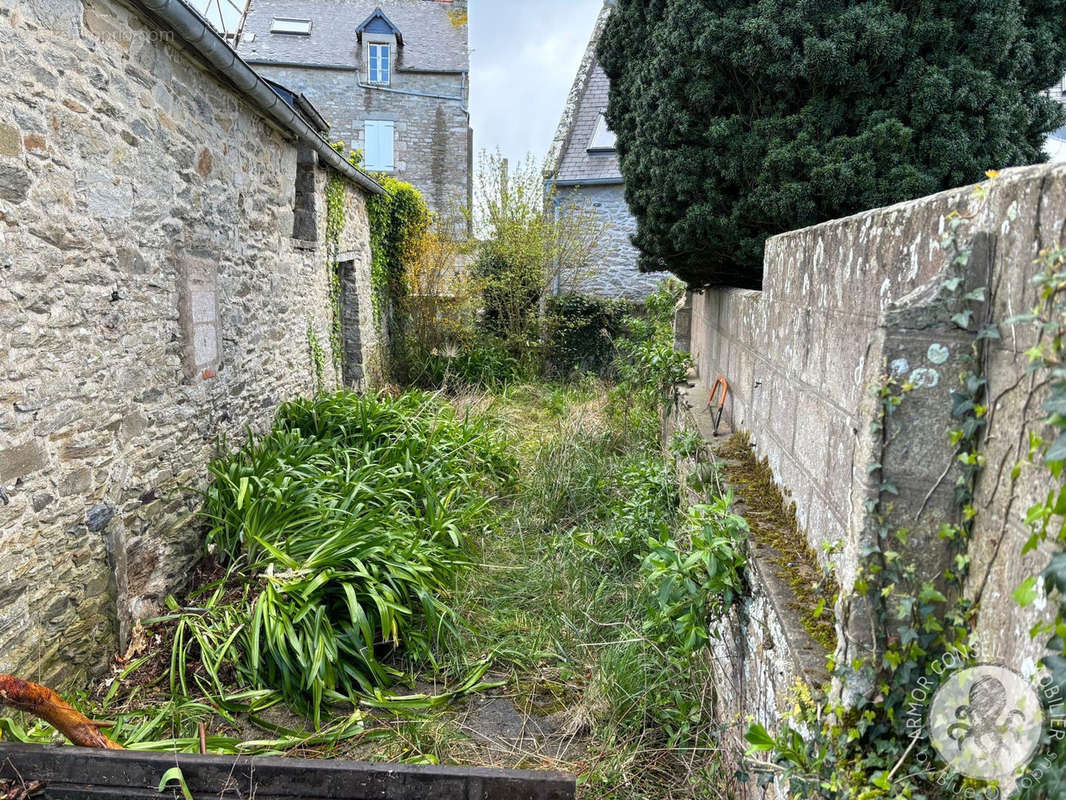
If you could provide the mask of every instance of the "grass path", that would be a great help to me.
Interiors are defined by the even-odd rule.
[[[512,496],[498,500],[500,527],[477,543],[482,563],[459,582],[453,603],[461,624],[460,635],[441,656],[441,671],[459,676],[467,665],[489,658],[494,668],[485,678],[504,685],[433,712],[379,720],[389,734],[373,743],[359,742],[349,752],[357,757],[385,757],[487,766],[566,770],[578,774],[582,795],[591,798],[722,797],[707,698],[706,663],[677,661],[645,633],[647,594],[640,577],[640,540],[658,526],[677,526],[677,507],[652,501],[635,515],[624,513],[634,487],[622,475],[640,467],[663,479],[670,473],[670,462],[651,436],[613,431],[605,385],[588,382],[571,388],[524,384],[493,398],[470,398],[465,402],[499,417],[513,438],[520,461],[520,478]],[[619,566],[581,547],[582,534],[614,527],[629,541]],[[414,688],[429,692],[438,689],[424,673]]]
[[[692,543],[691,521],[680,508],[672,458],[660,446],[657,415],[634,407],[624,393],[592,379],[573,385],[529,384],[452,401],[461,412],[489,417],[505,431],[521,469],[506,495],[493,499],[491,528],[474,542],[476,566],[458,572],[442,600],[455,611],[456,630],[414,661],[390,660],[406,676],[383,702],[363,701],[358,708],[329,706],[320,731],[278,702],[278,694],[241,685],[221,658],[209,676],[215,685],[235,688],[227,695],[176,691],[171,649],[175,624],[158,624],[141,633],[122,669],[79,701],[94,718],[118,719],[115,738],[143,749],[196,750],[200,723],[206,727],[210,752],[281,752],[304,756],[564,770],[578,775],[581,797],[603,799],[728,798],[715,749],[716,731],[711,721],[706,647],[674,645],[670,634],[679,612],[661,610],[669,587],[650,586],[645,559],[654,543],[684,551]],[[0,721],[3,737],[46,742],[53,732],[18,718]],[[190,687],[206,675],[199,649],[192,646],[180,668]],[[706,632],[705,605],[689,603],[691,625]]]

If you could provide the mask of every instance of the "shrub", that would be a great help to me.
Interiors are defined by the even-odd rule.
[[[615,351],[614,340],[621,334],[623,317],[629,312],[629,305],[623,301],[614,301],[595,298],[575,293],[568,293],[550,298],[547,304],[546,329],[547,351],[547,373],[552,376],[565,377],[574,372],[581,372],[605,375],[610,371]]]
[[[472,343],[462,347],[446,346],[423,357],[419,381],[423,387],[448,390],[463,389],[478,389],[499,390],[511,383],[518,381],[527,374],[522,365],[499,341],[484,335]]]

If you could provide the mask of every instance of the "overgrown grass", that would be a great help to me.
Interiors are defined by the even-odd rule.
[[[485,572],[470,574],[461,582],[456,604],[462,625],[449,663],[458,666],[490,654],[506,676],[514,706],[558,719],[571,748],[562,755],[547,747],[524,765],[570,769],[579,774],[585,797],[610,798],[718,797],[716,733],[709,702],[708,623],[738,588],[742,563],[739,542],[747,531],[742,521],[727,512],[728,500],[684,514],[670,459],[654,441],[638,434],[643,425],[623,435],[612,425],[605,388],[590,399],[578,392],[555,419],[554,432],[542,439],[545,418],[552,415],[552,392],[522,389],[497,402],[504,418],[530,420],[515,433],[532,445],[523,449],[521,477],[500,532],[482,539]]]
[[[744,522],[729,512],[729,498],[684,510],[672,456],[659,439],[659,412],[669,384],[686,364],[668,345],[670,304],[664,295],[657,312],[628,326],[635,338],[619,344],[621,385],[590,378],[571,384],[508,384],[490,395],[453,397],[450,401],[415,392],[392,398],[341,394],[286,405],[271,433],[211,463],[214,482],[205,499],[210,543],[223,566],[202,589],[149,626],[159,638],[86,708],[97,717],[117,717],[116,739],[144,748],[196,750],[199,724],[205,723],[212,752],[279,752],[415,761],[573,770],[587,798],[713,798],[725,796],[710,699],[709,626],[742,589]],[[519,720],[520,731],[502,732],[478,719],[478,704],[488,702]],[[21,739],[46,736],[39,727],[7,733]],[[284,710],[284,702],[308,714],[307,721]]]

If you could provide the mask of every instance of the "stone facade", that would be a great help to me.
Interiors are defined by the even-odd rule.
[[[625,200],[625,189],[616,149],[592,142],[608,102],[609,80],[596,58],[595,49],[614,5],[608,0],[600,13],[566,105],[548,161],[547,184],[556,213],[567,213],[568,209],[592,210],[604,221],[606,232],[590,266],[589,273],[578,289],[591,295],[608,298],[624,298],[639,302],[647,297],[669,273],[641,273],[637,267],[639,253],[631,242],[637,226]]]
[[[294,239],[298,148],[289,136],[179,47],[174,36],[116,0],[53,0],[48,3],[9,1],[0,7],[0,54],[7,76],[0,111],[0,671],[73,683],[104,669],[131,626],[186,581],[202,547],[202,524],[193,518],[218,436],[240,442],[246,428],[266,430],[279,403],[314,388],[307,327],[329,351],[329,282],[324,243]],[[369,308],[369,248],[365,190],[346,182],[346,220],[339,249],[347,252],[362,308]],[[304,170],[300,210],[317,218],[313,229],[324,232],[326,169]],[[363,314],[358,323],[364,350],[373,347],[373,325]]]
[[[330,125],[329,137],[354,149],[366,149],[364,122],[370,120],[394,123],[394,169],[387,172],[418,187],[434,211],[449,212],[471,204],[473,147],[469,116],[469,61],[465,3],[430,0],[393,0],[389,2],[350,2],[335,0],[252,0],[238,47],[240,55],[267,77],[307,96]],[[396,57],[388,86],[369,84],[366,45],[376,37],[393,46]],[[366,33],[357,37],[356,28],[380,6],[402,37]],[[305,36],[270,32],[275,17],[310,19],[310,33]]]
[[[990,186],[986,202],[976,202],[970,189],[956,190],[774,237],[767,243],[763,291],[713,290],[692,297],[691,344],[704,393],[719,374],[731,382],[725,421],[750,432],[759,455],[767,457],[778,482],[791,495],[813,551],[833,570],[846,596],[851,588],[872,527],[866,501],[889,498],[889,524],[910,530],[908,553],[919,561],[924,577],[934,577],[944,555],[936,531],[960,513],[953,503],[953,450],[948,441],[952,392],[974,339],[951,322],[953,303],[942,294],[948,260],[940,246],[945,215],[958,208],[975,214],[969,234],[974,249],[965,278],[972,287],[989,286],[988,319],[1002,320],[1034,305],[1034,260],[1041,249],[1062,242],[1066,229],[1066,165],[1007,170]],[[1026,433],[1041,431],[1039,403],[1032,399],[1025,381],[1030,331],[1007,328],[1001,340],[986,342],[985,373],[992,402],[992,431],[980,447],[988,463],[977,486],[968,594],[981,599],[977,629],[987,657],[1031,674],[1043,646],[1027,633],[1044,612],[1039,604],[1020,610],[1010,595],[1025,577],[1036,574],[1046,564],[1047,553],[1020,554],[1029,533],[1023,514],[1036,497],[1045,497],[1048,487],[1033,477],[1011,486],[1011,467],[1026,456]],[[870,432],[878,410],[870,390],[889,374],[914,384],[884,434]],[[838,656],[864,650],[864,609],[838,606]],[[900,494],[881,497],[880,483],[891,483]],[[868,463],[880,463],[882,472],[869,473]]]
[[[596,250],[590,270],[580,278],[577,290],[594,296],[606,298],[624,298],[638,303],[652,293],[661,281],[669,277],[668,273],[641,273],[636,268],[638,253],[631,240],[636,231],[636,221],[630,212],[624,196],[624,184],[571,187],[559,187],[553,199],[561,214],[568,208],[592,209],[605,223],[604,233]]]

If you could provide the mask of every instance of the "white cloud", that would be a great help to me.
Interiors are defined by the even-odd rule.
[[[531,153],[538,162],[543,160],[550,146],[589,37],[602,4],[601,0],[470,0],[471,76],[471,112],[477,150],[498,150],[516,162]]]

